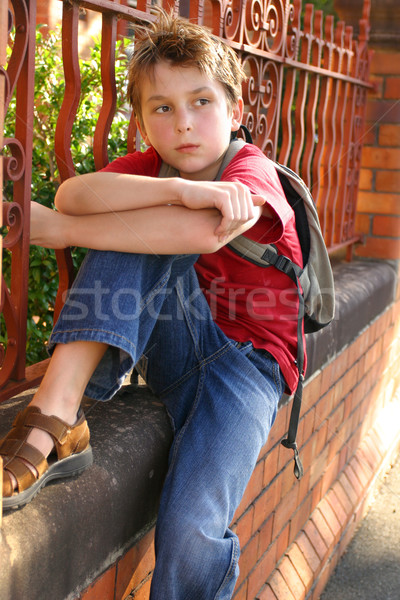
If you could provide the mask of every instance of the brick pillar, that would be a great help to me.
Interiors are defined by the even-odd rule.
[[[358,202],[357,229],[365,235],[365,245],[357,247],[355,252],[356,256],[390,259],[400,259],[400,4],[399,0],[371,0],[371,26],[369,47],[373,50],[371,70],[371,80],[376,87],[368,98],[362,165]],[[335,11],[357,30],[362,8],[362,0],[335,0]]]

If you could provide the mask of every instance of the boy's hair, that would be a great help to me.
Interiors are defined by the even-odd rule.
[[[135,49],[128,67],[128,84],[127,93],[137,119],[142,123],[140,88],[140,82],[143,77],[151,75],[154,68],[159,62],[164,61],[168,62],[175,66],[188,67],[196,67],[211,79],[219,81],[224,88],[230,108],[236,103],[241,95],[242,90],[241,85],[246,76],[235,52],[217,37],[210,33],[203,27],[193,23],[181,17],[174,16],[158,8],[158,20],[139,30],[140,34],[135,39]]]

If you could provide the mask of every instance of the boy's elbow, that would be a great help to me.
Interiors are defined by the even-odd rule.
[[[203,254],[210,254],[214,253],[222,248],[227,242],[225,241],[223,242],[219,241],[218,237],[213,233],[208,235],[204,235],[201,239],[199,239],[196,245],[196,253]]]
[[[62,183],[58,189],[54,200],[54,204],[58,211],[64,214],[69,215],[74,215],[75,213],[74,209],[75,199],[75,190],[76,186],[74,180],[77,178],[71,178],[66,180]]]
[[[216,252],[222,248],[225,244],[226,243],[219,242],[217,237],[215,235],[214,237],[215,239],[211,238],[208,240],[203,240],[202,249],[200,253],[203,254],[211,254]]]
[[[68,214],[67,200],[70,195],[67,191],[68,185],[69,180],[66,180],[61,184],[56,193],[54,201],[54,204],[58,211],[65,214]]]

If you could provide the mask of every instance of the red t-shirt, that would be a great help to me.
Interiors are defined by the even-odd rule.
[[[251,341],[255,348],[263,348],[272,354],[278,362],[289,389],[292,393],[297,386],[298,374],[295,362],[297,351],[297,325],[298,303],[296,287],[289,277],[271,266],[266,268],[257,266],[235,254],[227,245],[215,253],[200,255],[195,267],[201,287],[210,306],[213,318],[227,336],[239,342]],[[229,181],[238,181],[246,184],[252,193],[263,196],[267,205],[273,213],[273,218],[262,217],[245,235],[256,241],[275,244],[278,252],[288,257],[298,264],[302,264],[301,251],[295,227],[294,214],[286,199],[273,163],[256,146],[248,144],[239,151],[226,168],[221,179]],[[145,152],[136,152],[117,159],[107,166],[104,171],[151,176],[157,176],[161,165],[161,159],[152,147]]]

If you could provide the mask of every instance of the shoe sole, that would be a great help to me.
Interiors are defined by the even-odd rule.
[[[92,465],[93,461],[92,448],[89,446],[86,450],[78,454],[74,454],[58,461],[50,465],[47,471],[31,486],[27,489],[10,497],[3,497],[2,501],[4,510],[16,509],[21,508],[31,501],[37,495],[40,490],[53,480],[67,478],[79,475],[90,466]]]

